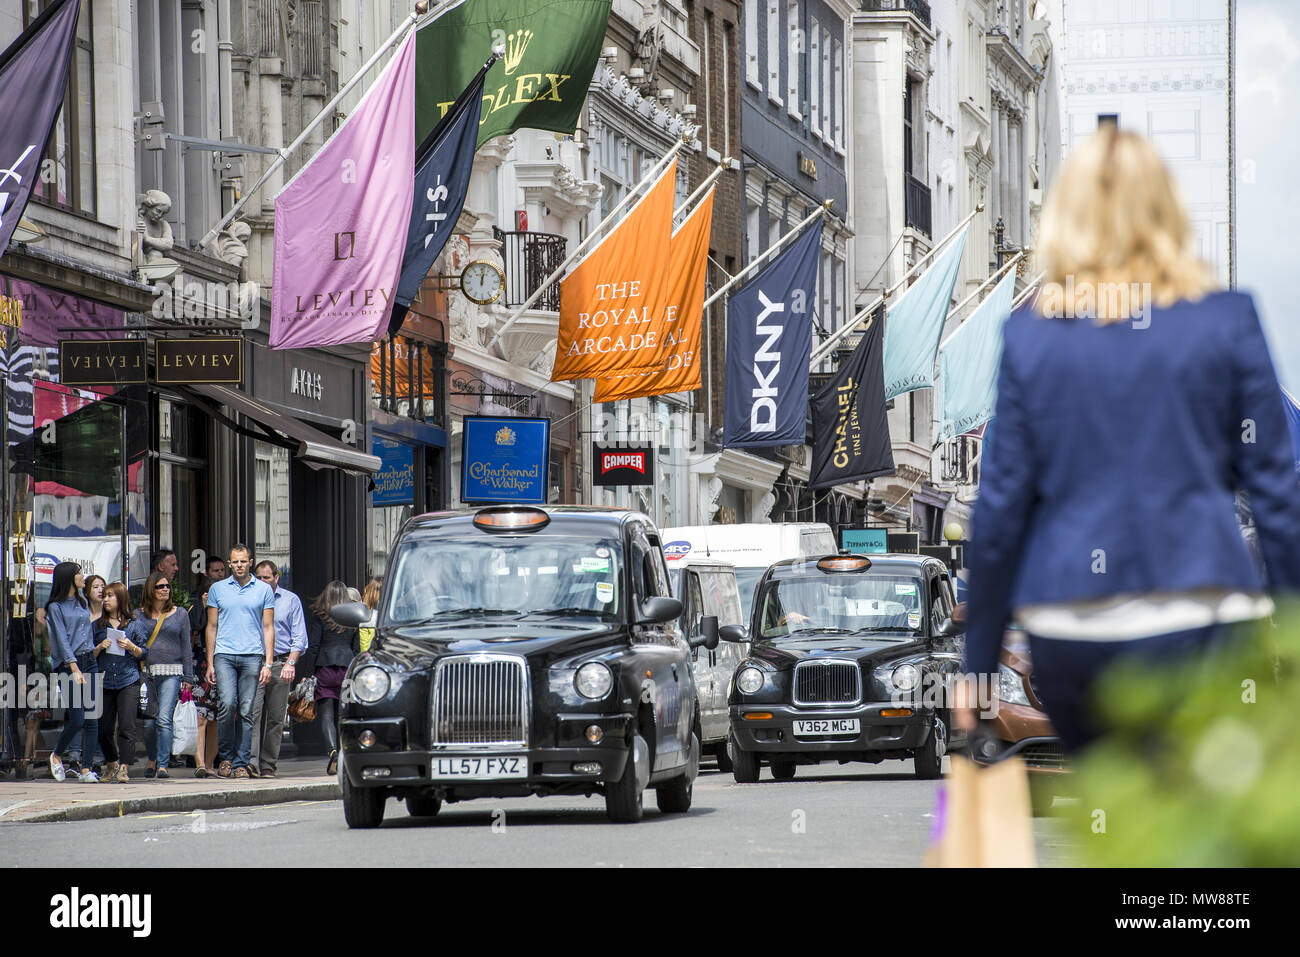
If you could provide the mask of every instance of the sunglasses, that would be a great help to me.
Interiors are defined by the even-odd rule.
[[[160,583],[155,585],[155,590],[171,590],[171,585],[167,583]]]

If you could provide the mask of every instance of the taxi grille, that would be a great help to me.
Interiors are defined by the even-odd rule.
[[[1027,746],[1021,753],[1027,767],[1058,769],[1066,769],[1066,761],[1064,753],[1059,743],[1055,742],[1046,742]]]
[[[815,660],[797,663],[794,674],[794,704],[801,705],[857,704],[861,696],[860,672],[856,662]]]
[[[527,669],[523,658],[503,655],[475,655],[444,658],[435,667],[432,701],[432,745],[436,748],[519,748],[527,745],[529,699]]]

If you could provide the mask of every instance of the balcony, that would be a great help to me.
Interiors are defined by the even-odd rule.
[[[507,308],[519,306],[530,297],[565,258],[567,241],[563,236],[537,232],[508,232],[493,226],[494,238],[501,243],[501,252],[505,265],[505,286],[501,301]],[[560,287],[557,279],[546,289],[531,308],[536,310],[558,312],[560,308]]]
[[[931,223],[931,191],[927,185],[910,174],[905,174],[905,224],[917,230],[932,238]]]
[[[931,28],[931,16],[930,5],[924,0],[862,0],[861,9],[868,12],[908,12],[914,15],[927,29]]]

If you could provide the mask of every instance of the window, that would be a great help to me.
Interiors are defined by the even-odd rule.
[[[96,208],[93,60],[91,6],[89,0],[82,0],[63,107],[56,121],[41,168],[40,178],[33,190],[33,195],[46,202],[94,215]],[[53,0],[23,0],[24,27],[28,26]]]
[[[255,461],[255,547],[260,550],[270,546],[271,510],[270,493],[270,459],[258,457]]]
[[[821,132],[819,111],[822,64],[819,23],[815,17],[810,19],[809,40],[810,44],[809,57],[809,110],[810,124],[813,134],[819,136]]]
[[[722,129],[723,135],[719,150],[724,156],[731,153],[730,127],[731,101],[730,78],[733,74],[733,32],[730,24],[724,23],[723,38],[723,69],[721,73],[722,89],[721,102]]]
[[[821,134],[824,139],[829,141],[832,135],[832,124],[830,116],[832,94],[831,89],[831,77],[830,54],[832,49],[830,31],[822,30],[822,60],[820,67],[824,92],[821,102]]]
[[[1105,124],[1118,127],[1118,114],[1110,113],[1097,115],[1097,126],[1099,130]]]
[[[844,147],[843,128],[844,101],[842,52],[840,40],[836,37],[833,41],[833,55],[832,66],[833,72],[831,92],[832,100],[833,128],[833,141],[836,146],[842,149]]]
[[[712,54],[714,27],[714,17],[711,11],[705,10],[704,15],[703,41],[701,45],[701,65],[700,76],[703,86],[703,121],[704,145],[707,150],[712,148],[713,118],[714,113],[710,63]]]
[[[779,105],[781,104],[780,93],[779,63],[781,46],[780,37],[780,21],[779,0],[767,0],[767,49],[766,54],[767,76],[767,91],[769,98]]]
[[[787,30],[787,41],[785,45],[787,52],[787,83],[786,87],[787,97],[787,110],[792,117],[800,118],[799,75],[804,47],[803,36],[799,22],[799,12],[797,0],[788,0],[786,24]]]
[[[761,89],[761,80],[759,66],[759,35],[758,24],[760,16],[759,6],[764,0],[748,0],[744,5],[743,14],[745,21],[745,43],[746,77],[747,82],[756,89]]]
[[[1195,109],[1179,110],[1154,110],[1148,112],[1148,133],[1158,152],[1167,160],[1191,160],[1200,158],[1199,125],[1199,110]]]

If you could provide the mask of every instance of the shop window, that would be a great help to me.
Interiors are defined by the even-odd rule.
[[[291,533],[289,500],[290,486],[290,457],[287,449],[261,442],[254,442],[254,560],[268,559],[275,562],[284,577],[288,578],[291,558]]]
[[[96,210],[93,61],[91,0],[82,0],[63,106],[51,135],[38,181],[32,194],[46,202],[94,215]],[[23,0],[24,27],[28,26],[54,0]]]

